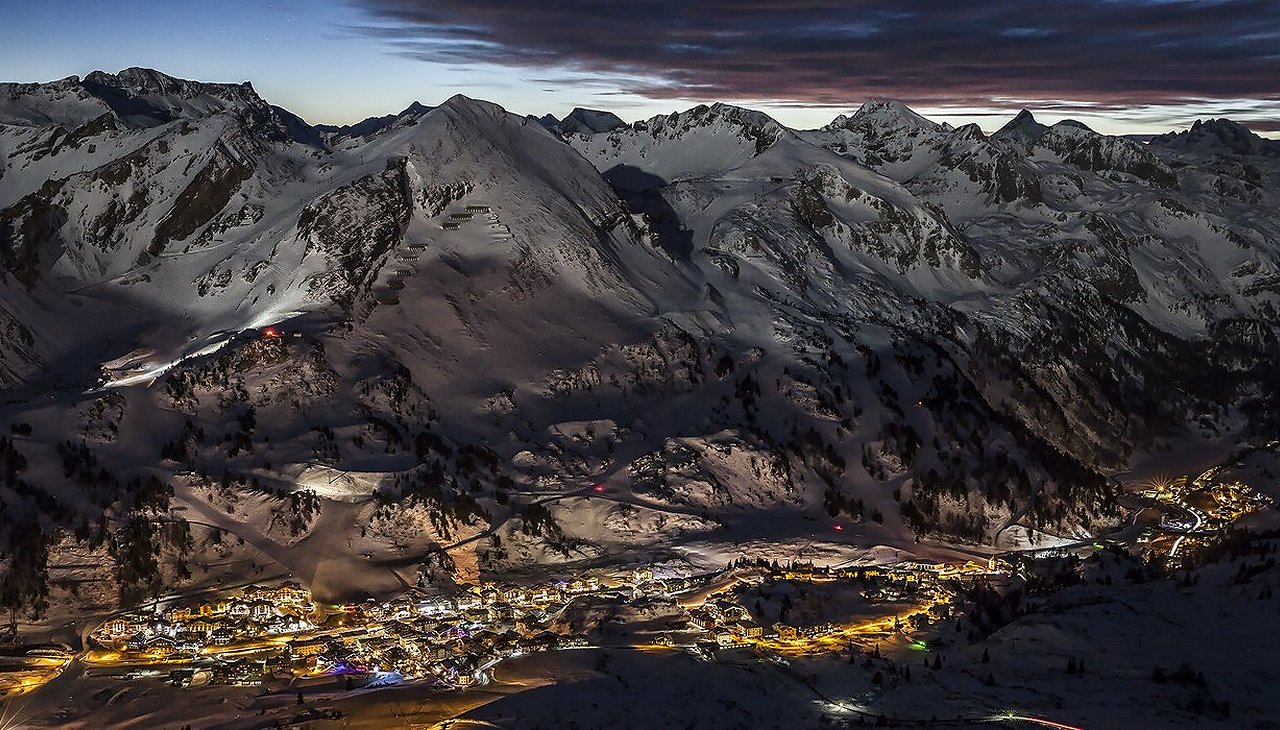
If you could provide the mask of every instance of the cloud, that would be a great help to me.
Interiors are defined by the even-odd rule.
[[[1280,98],[1280,4],[1270,0],[995,0],[980,2],[941,0],[576,0],[514,4],[506,0],[355,0],[371,18],[359,32],[387,40],[399,54],[443,64],[492,64],[602,79],[627,92],[653,99],[732,99],[787,104],[846,106],[873,97],[895,97],[916,105],[1010,108],[1042,99],[1062,108],[1105,110],[1219,99],[1265,100],[1272,112]]]

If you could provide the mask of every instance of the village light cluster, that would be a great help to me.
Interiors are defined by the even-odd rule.
[[[88,665],[127,670],[131,677],[167,676],[176,684],[285,684],[339,678],[345,688],[382,685],[407,680],[431,682],[448,689],[488,682],[491,668],[506,659],[536,652],[600,647],[687,651],[710,661],[721,651],[747,648],[766,660],[844,651],[890,643],[917,650],[931,650],[937,627],[961,611],[961,596],[976,583],[996,584],[1022,572],[1028,563],[1011,554],[1015,564],[994,556],[984,563],[939,563],[916,561],[831,567],[742,557],[725,569],[705,574],[659,577],[647,566],[608,575],[591,574],[534,586],[485,582],[448,595],[406,594],[392,600],[324,606],[297,582],[245,587],[239,594],[200,601],[158,601],[105,621],[89,634],[87,651],[78,656]],[[1163,513],[1159,527],[1130,547],[1138,554],[1180,557],[1179,551],[1220,540],[1234,520],[1267,504],[1268,500],[1241,482],[1221,480],[1217,469],[1191,479],[1163,480],[1137,496]],[[812,590],[824,585],[857,593],[874,615],[848,621],[766,622],[758,604],[752,612],[749,597],[784,583]],[[74,657],[64,648],[50,646],[13,658],[9,686],[0,686],[0,695],[26,693],[57,677]],[[600,607],[615,618],[629,611],[663,619],[639,624],[574,621]],[[1049,549],[1054,555],[1109,547],[1092,541]]]
[[[90,635],[98,649],[87,660],[104,665],[167,668],[176,683],[255,684],[273,679],[346,675],[365,683],[420,679],[460,688],[486,680],[488,670],[502,660],[530,652],[597,647],[601,638],[589,631],[577,634],[551,628],[577,600],[660,606],[672,617],[666,629],[627,644],[635,648],[683,648],[705,657],[720,649],[753,645],[761,653],[800,654],[839,651],[860,638],[878,639],[925,628],[949,616],[959,588],[972,580],[992,577],[997,566],[906,563],[893,567],[871,566],[832,568],[755,561],[707,575],[657,579],[650,568],[638,568],[619,580],[588,576],[532,587],[492,584],[471,587],[455,595],[330,606],[317,605],[306,590],[292,581],[275,587],[249,586],[238,597],[138,611],[109,620]],[[780,581],[848,584],[873,602],[910,600],[909,608],[858,624],[760,625],[734,595],[734,587]]]
[[[1159,528],[1149,527],[1139,536],[1139,543],[1146,546],[1144,552],[1176,559],[1184,556],[1188,550],[1214,544],[1225,530],[1245,515],[1263,508],[1271,502],[1269,498],[1240,481],[1225,481],[1218,479],[1223,467],[1213,467],[1191,480],[1185,477],[1153,480],[1137,492],[1139,496],[1151,500],[1160,507],[1162,513]]]

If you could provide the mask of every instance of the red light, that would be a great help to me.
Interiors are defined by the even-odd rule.
[[[833,525],[833,529],[837,531],[843,531],[844,529],[843,525],[835,524],[837,525]]]
[[[264,328],[262,332],[265,337],[269,337],[273,338],[281,336],[279,332],[273,325],[268,327]]]
[[[593,491],[600,493],[605,491],[605,487],[602,485],[598,485],[598,484],[593,487]]]

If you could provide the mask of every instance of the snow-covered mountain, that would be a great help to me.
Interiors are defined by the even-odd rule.
[[[589,135],[607,132],[627,125],[616,115],[611,112],[577,107],[573,109],[563,120],[558,120],[552,115],[546,115],[538,121],[554,133],[564,135],[580,134]]]
[[[234,533],[333,596],[391,590],[414,565],[424,581],[557,564],[659,559],[709,565],[748,541],[914,545],[916,535],[989,544],[1020,534],[1082,535],[1119,519],[1108,476],[1160,447],[1274,436],[1280,251],[1279,165],[1270,145],[1217,121],[1143,145],[1067,122],[1042,126],[1026,111],[995,134],[933,123],[897,102],[872,102],[818,130],[794,131],[759,112],[717,103],[628,125],[607,113],[577,110],[563,120],[533,120],[464,96],[343,127],[314,127],[261,99],[248,84],[205,84],[135,69],[39,84],[0,85],[0,375],[14,464],[0,493],[16,524],[36,524],[51,543],[88,524],[86,540],[111,539],[115,556],[204,549],[154,533],[121,535],[103,519],[184,507]],[[237,500],[294,512],[297,535],[264,536]],[[359,536],[377,570],[351,570],[350,551],[307,532],[315,526]],[[850,529],[818,532],[834,518]]]

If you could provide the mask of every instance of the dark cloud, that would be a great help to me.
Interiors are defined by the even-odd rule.
[[[397,53],[445,64],[484,63],[572,72],[607,78],[622,89],[652,98],[738,99],[843,106],[875,96],[899,98],[920,105],[1016,106],[1026,100],[1049,100],[1067,107],[1086,102],[1109,108],[1175,103],[1190,99],[1280,99],[1280,3],[1270,0],[895,0],[563,0],[514,4],[508,0],[355,0],[371,14],[371,23],[360,32],[386,39]]]

